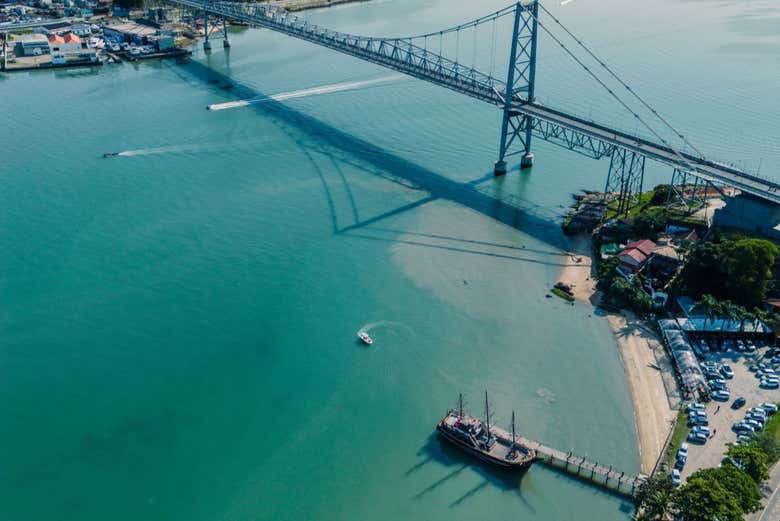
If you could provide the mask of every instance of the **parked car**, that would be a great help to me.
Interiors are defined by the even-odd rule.
[[[688,452],[688,447],[689,447],[687,443],[682,443],[680,447],[677,452],[677,456],[678,460],[681,456],[683,456],[687,458]]]
[[[699,433],[701,433],[708,437],[710,436],[710,430],[707,426],[697,425],[692,428],[692,432]]]
[[[752,364],[754,365],[749,366],[749,368],[748,368],[750,372],[756,372],[760,369],[759,368],[757,364]]]
[[[765,410],[768,414],[774,414],[778,409],[777,405],[772,403],[766,402],[761,404],[760,403],[760,407]]]
[[[767,389],[776,389],[780,386],[780,382],[776,379],[762,379],[760,383],[760,387]]]
[[[730,379],[734,378],[734,372],[732,368],[728,365],[724,363],[721,369],[721,372],[726,379]]]
[[[719,401],[727,401],[730,397],[730,392],[726,390],[717,390],[712,393],[712,395],[713,399]]]
[[[687,438],[688,441],[698,443],[705,444],[708,438],[708,437],[702,433],[700,432],[690,432]]]
[[[671,470],[670,476],[672,481],[675,486],[679,487],[681,484],[681,476],[679,470],[675,468]]]
[[[732,425],[732,430],[738,433],[743,432],[750,432],[752,431],[752,427],[748,426],[746,423],[742,422],[737,422]]]
[[[751,442],[753,438],[747,435],[740,435],[737,437],[737,441],[740,443],[747,443]]]
[[[746,399],[743,397],[737,397],[732,404],[731,408],[736,410],[742,407],[746,404]]]
[[[706,407],[702,404],[697,402],[693,402],[688,404],[686,408],[689,413],[692,411],[700,411],[704,412]]]
[[[682,470],[684,467],[687,460],[687,456],[682,458],[678,458],[675,463],[674,465],[674,469],[678,470]]]

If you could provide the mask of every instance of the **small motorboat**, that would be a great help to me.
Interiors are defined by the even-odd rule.
[[[364,331],[359,331],[357,334],[358,338],[365,344],[368,345],[372,345],[373,343],[373,339]]]
[[[116,157],[120,154],[117,152],[108,152],[110,153],[105,153],[103,154],[103,158],[109,158]]]

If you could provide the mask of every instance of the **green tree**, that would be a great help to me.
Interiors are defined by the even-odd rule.
[[[716,298],[709,294],[706,294],[701,297],[700,305],[708,321],[712,320],[717,316],[721,314],[722,310],[721,304]]]
[[[653,521],[663,519],[671,512],[673,506],[676,493],[676,489],[666,473],[659,473],[644,482],[639,488],[635,497],[635,502],[640,512],[637,517],[637,521]]]
[[[708,293],[720,299],[729,299],[738,304],[749,308],[761,303],[765,296],[768,282],[772,275],[771,269],[780,252],[776,246],[768,241],[761,239],[738,238],[720,242],[716,239],[696,246],[691,251],[682,273],[682,279],[687,289],[697,295]]]
[[[671,189],[671,186],[667,184],[661,184],[656,186],[653,190],[653,194],[650,203],[652,205],[664,205],[667,203]]]
[[[770,465],[780,459],[780,444],[775,437],[775,432],[769,432],[765,429],[755,435],[753,443],[767,456],[767,460]]]
[[[736,498],[723,486],[716,481],[699,476],[691,476],[685,485],[679,489],[675,503],[678,511],[678,519],[682,521],[739,521],[743,521],[743,512]]]
[[[772,268],[776,258],[780,252],[776,246],[768,241],[760,239],[742,239],[737,241],[726,241],[722,247],[722,271],[726,274],[724,291],[732,297],[737,303],[748,306],[759,304],[765,298],[767,281],[772,277]]]
[[[768,477],[768,464],[767,455],[761,448],[754,444],[748,444],[746,445],[734,445],[730,446],[727,452],[727,456],[722,461],[723,464],[730,464],[735,466],[743,471],[757,483],[759,483]]]
[[[727,491],[733,495],[739,504],[741,509],[746,513],[757,511],[761,506],[761,495],[758,484],[749,476],[743,471],[731,464],[727,464],[717,468],[708,468],[700,470],[690,477],[700,477],[706,480],[715,482],[719,484]]]

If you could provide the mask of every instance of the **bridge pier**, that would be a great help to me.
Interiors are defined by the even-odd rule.
[[[507,171],[507,164],[505,160],[501,159],[494,163],[494,175],[497,176],[501,176],[506,175]]]
[[[203,14],[204,24],[204,34],[205,38],[203,44],[203,49],[207,52],[211,50],[211,43],[209,39],[208,17],[208,13],[204,10],[204,16]]]
[[[529,151],[523,155],[521,159],[520,168],[523,169],[529,168],[533,166],[534,158],[534,154]]]
[[[225,49],[230,48],[231,45],[228,36],[226,20],[223,16],[222,20],[223,28],[223,46]]]

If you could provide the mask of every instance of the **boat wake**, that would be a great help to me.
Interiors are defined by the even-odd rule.
[[[387,327],[400,326],[401,328],[410,329],[406,325],[400,322],[392,321],[378,321],[376,322],[368,323],[362,326],[358,331],[367,333],[376,328],[381,327]]]
[[[370,80],[351,82],[346,82],[299,90],[268,96],[263,96],[247,99],[208,105],[208,110],[222,110],[248,106],[273,101],[281,101],[318,95],[355,90],[396,80],[404,77],[401,75],[394,75]]]
[[[176,145],[161,147],[141,149],[118,152],[117,156],[125,157],[155,155],[173,153],[200,151],[214,148],[215,147],[204,144],[194,144],[192,145]]]

